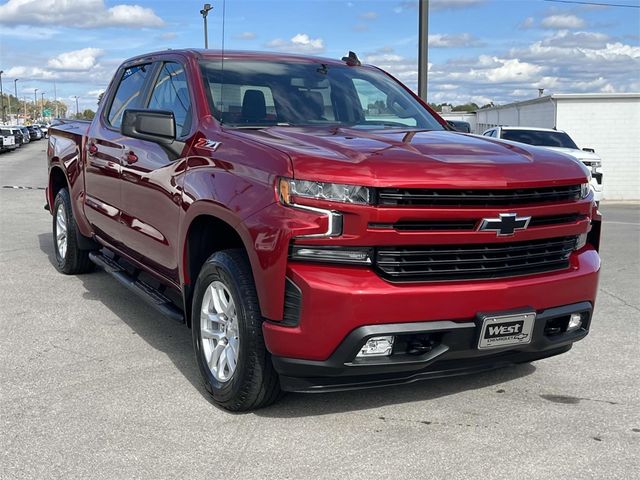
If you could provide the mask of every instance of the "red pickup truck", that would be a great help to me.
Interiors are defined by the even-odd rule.
[[[410,90],[377,67],[363,65],[353,53],[341,60],[265,53],[174,50],[144,55],[128,60],[118,69],[91,124],[69,120],[49,129],[47,207],[52,213],[57,270],[67,274],[89,272],[96,263],[164,314],[191,327],[197,363],[214,402],[230,410],[247,410],[273,403],[283,391],[317,392],[408,383],[421,379],[474,372],[561,354],[589,333],[601,262],[598,253],[601,221],[589,184],[589,173],[579,161],[545,149],[456,132]]]

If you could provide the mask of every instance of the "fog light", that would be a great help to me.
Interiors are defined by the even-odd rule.
[[[367,341],[356,357],[387,356],[391,354],[394,341],[394,336],[379,336],[377,337],[373,337],[367,340]]]
[[[582,314],[580,313],[574,313],[570,315],[570,316],[566,331],[569,332],[574,331],[578,329],[582,326]]]

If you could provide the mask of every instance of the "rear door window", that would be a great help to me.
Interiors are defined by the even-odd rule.
[[[128,109],[141,107],[143,101],[142,94],[146,79],[151,69],[151,64],[139,65],[126,68],[123,73],[107,116],[107,120],[110,125],[116,128],[120,127],[124,111]]]

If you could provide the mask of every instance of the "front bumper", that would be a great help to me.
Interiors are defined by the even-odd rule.
[[[588,334],[592,312],[592,304],[587,302],[548,309],[538,313],[532,334],[532,340],[529,344],[484,351],[477,350],[481,321],[479,317],[469,322],[441,321],[363,326],[351,332],[328,359],[323,361],[305,360],[273,356],[273,363],[279,374],[282,388],[287,391],[308,392],[335,391],[359,388],[369,388],[407,383],[425,379],[474,373],[518,363],[528,362],[552,356],[568,351],[574,342],[583,338]],[[430,347],[427,351],[409,354],[401,350],[388,357],[368,358],[356,358],[357,353],[368,338],[381,335],[395,335],[397,339],[420,338],[429,342]],[[570,314],[581,312],[584,320],[580,329],[570,332],[557,332],[557,326],[566,320]]]
[[[572,255],[570,268],[559,271],[513,278],[489,280],[410,283],[391,283],[383,279],[372,269],[352,266],[290,262],[287,268],[287,276],[300,290],[301,304],[298,324],[286,325],[281,322],[263,322],[263,330],[266,346],[273,356],[310,360],[327,360],[350,333],[360,327],[400,323],[417,323],[441,321],[470,322],[481,312],[501,312],[525,308],[539,312],[555,307],[583,302],[595,303],[600,263],[599,255],[591,243]]]

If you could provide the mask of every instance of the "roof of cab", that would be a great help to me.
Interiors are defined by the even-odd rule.
[[[316,62],[324,64],[343,65],[346,63],[338,59],[277,52],[224,50],[224,59],[239,59],[296,62]],[[157,57],[161,57],[165,55],[177,54],[198,59],[216,60],[222,58],[222,50],[194,49],[177,49],[175,50],[166,50],[151,52],[132,57],[123,62],[125,64],[141,60],[153,60]]]

